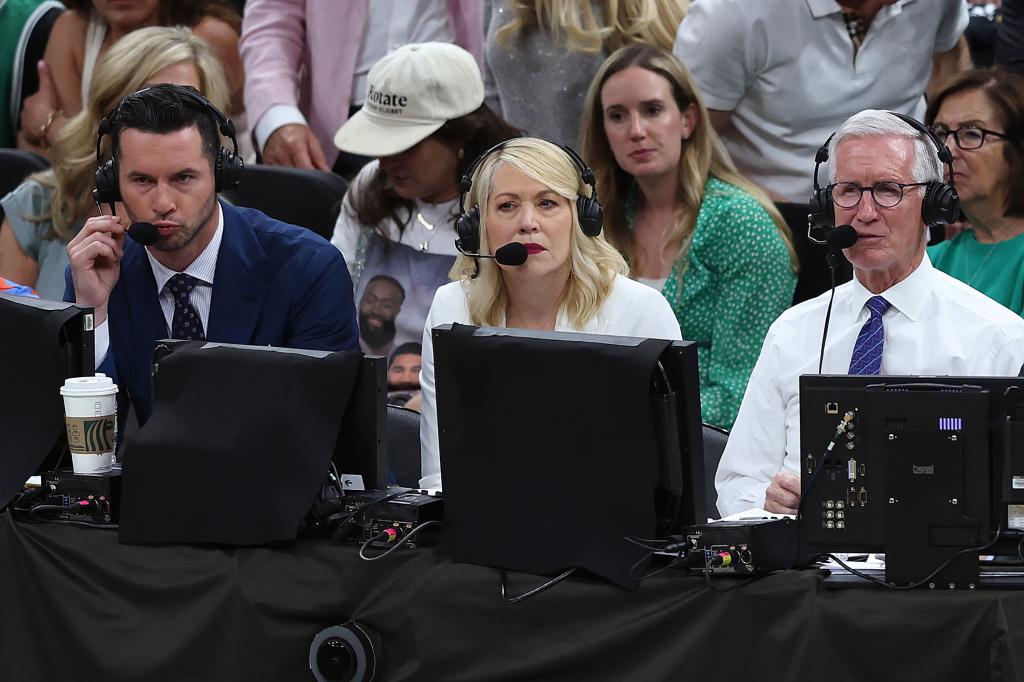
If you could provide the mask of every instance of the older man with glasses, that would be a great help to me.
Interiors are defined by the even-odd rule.
[[[837,225],[850,225],[857,233],[857,241],[843,252],[854,268],[854,280],[837,288],[821,360],[823,373],[926,375],[1017,375],[1024,360],[1024,320],[996,302],[934,268],[926,254],[927,226],[932,219],[922,206],[943,180],[943,167],[934,144],[912,126],[886,111],[866,110],[849,118],[833,136],[829,149],[830,193]],[[827,293],[785,311],[770,328],[748,385],[716,477],[719,510],[726,516],[758,507],[776,513],[796,513],[800,497],[799,376],[819,371],[819,345],[829,300]]]

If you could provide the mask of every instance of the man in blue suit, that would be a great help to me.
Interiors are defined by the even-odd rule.
[[[237,176],[241,166],[233,154],[221,148],[219,131],[231,130],[228,120],[192,89],[160,84],[128,96],[107,119],[114,161],[106,166],[110,187],[103,187],[103,166],[97,173],[97,189],[122,203],[126,216],[100,216],[89,219],[68,247],[70,262],[66,298],[95,308],[97,370],[113,376],[132,402],[141,425],[152,411],[151,367],[154,343],[159,338],[205,339],[218,342],[325,350],[358,350],[358,334],[351,279],[341,254],[325,240],[308,230],[278,222],[255,210],[232,207],[217,200],[217,190]],[[157,230],[156,242],[146,247],[125,238],[129,222],[150,222]]]

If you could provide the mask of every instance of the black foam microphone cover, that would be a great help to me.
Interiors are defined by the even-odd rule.
[[[497,263],[508,266],[519,266],[525,263],[529,255],[527,249],[522,243],[516,242],[511,242],[499,248],[495,252],[495,259]]]
[[[848,248],[854,245],[859,237],[855,229],[850,225],[840,225],[830,232],[826,238],[826,242],[831,249],[838,250]]]
[[[131,224],[127,230],[128,236],[138,243],[144,246],[148,246],[156,243],[159,238],[159,233],[156,227],[152,223],[146,222],[137,222]]]

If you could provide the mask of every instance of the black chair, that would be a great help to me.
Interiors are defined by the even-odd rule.
[[[807,237],[808,219],[808,205],[795,203],[777,203],[776,206],[790,229],[799,265],[798,280],[793,299],[794,304],[813,298],[826,291],[831,287],[831,277],[826,258],[826,246],[812,243]],[[836,259],[836,285],[844,283],[852,279],[852,266],[840,252]]]
[[[39,90],[37,62],[44,56],[46,46],[53,26],[57,19],[65,10],[63,6],[51,0],[42,3],[27,17],[17,44],[22,51],[15,55],[14,64],[21,64],[21,69],[12,69],[10,75],[10,103],[3,101],[2,106],[10,106],[17,102],[17,110],[12,112],[11,128],[10,133],[13,140],[20,127],[20,115],[25,99]]]
[[[20,185],[30,174],[49,168],[49,163],[47,159],[33,152],[5,148],[0,150],[0,198]],[[4,217],[4,212],[0,206],[0,222]]]
[[[717,494],[715,486],[715,477],[719,463],[727,443],[729,432],[719,427],[704,423],[702,427],[703,437],[703,449],[705,473],[705,481],[707,505],[707,514],[709,518],[720,518],[717,506]]]
[[[414,410],[393,405],[387,405],[386,428],[389,466],[392,476],[400,487],[418,488],[421,475],[420,442],[420,413]]]
[[[334,227],[347,186],[345,179],[330,172],[265,165],[250,165],[244,169],[239,187],[222,191],[224,198],[234,205],[255,208],[280,221],[306,227],[329,240],[333,234]]]

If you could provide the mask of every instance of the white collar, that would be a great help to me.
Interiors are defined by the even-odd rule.
[[[841,13],[842,9],[836,0],[805,0],[809,10],[814,18],[818,19],[833,14]],[[879,13],[888,12],[894,14],[898,14],[902,12],[902,6],[914,0],[899,0],[891,6],[882,7]]]
[[[880,294],[897,310],[912,321],[916,321],[923,313],[933,293],[935,276],[935,270],[926,252],[921,262],[912,273]],[[854,275],[849,300],[850,312],[855,318],[864,307],[868,299],[876,295],[865,287]]]

